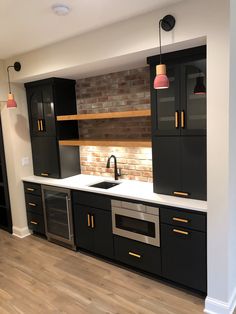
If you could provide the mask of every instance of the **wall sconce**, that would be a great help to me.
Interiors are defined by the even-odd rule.
[[[21,64],[19,62],[15,62],[13,66],[11,66],[11,65],[7,67],[8,81],[9,88],[9,92],[7,102],[7,108],[15,108],[17,107],[16,100],[15,102],[14,97],[11,91],[11,87],[10,78],[9,70],[10,68],[14,68],[15,71],[19,72],[21,69]]]
[[[159,21],[159,37],[160,57],[160,64],[156,66],[156,76],[154,82],[154,89],[162,89],[169,88],[169,80],[166,74],[166,65],[164,64],[162,64],[162,59],[161,40],[161,28],[166,31],[170,31],[174,28],[175,24],[175,18],[171,15],[167,15]]]

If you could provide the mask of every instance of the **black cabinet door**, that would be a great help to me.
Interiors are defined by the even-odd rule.
[[[206,164],[206,136],[192,136],[190,137],[181,137],[182,171],[181,169],[182,185],[182,191],[188,192],[190,198],[198,199],[202,199],[202,200],[206,199],[207,189]]]
[[[54,178],[60,178],[59,163],[58,144],[56,138],[54,137],[33,137],[31,140],[34,169],[34,173],[35,175],[44,176],[48,176]]]
[[[34,136],[54,136],[56,133],[55,117],[54,110],[53,93],[52,86],[48,85],[44,85],[42,86],[35,87],[27,90],[27,94],[29,110],[30,119],[31,133]]]
[[[75,238],[76,246],[90,251],[93,251],[93,230],[91,226],[91,217],[92,213],[91,209],[87,207],[82,205],[74,204],[74,222]]]
[[[181,176],[181,148],[180,144],[181,138],[179,137],[153,137],[153,172],[154,192],[161,194],[168,194],[173,195],[173,191],[181,191],[182,187]]]
[[[162,260],[162,268],[163,276],[173,281],[174,281],[206,293],[206,276],[207,278],[206,269],[206,234],[202,232],[185,229],[163,224],[161,224],[161,238]]]
[[[100,209],[94,209],[96,208],[92,209],[93,213],[92,214],[92,225],[94,233],[94,252],[110,258],[114,257],[113,256],[113,240],[112,227],[112,223],[111,212],[102,210]]]
[[[180,126],[179,122],[180,116],[180,83],[179,76],[180,78],[179,66],[175,66],[167,65],[167,75],[169,79],[169,88],[165,89],[155,90],[151,85],[151,97],[152,111],[152,115],[153,135],[180,135]],[[151,78],[151,82],[153,82],[155,75],[155,69],[153,69],[153,81]]]
[[[206,91],[206,59],[200,59],[189,62],[183,63],[181,66],[181,83],[182,81],[181,90],[181,135],[206,135],[206,92],[204,92],[204,88]]]

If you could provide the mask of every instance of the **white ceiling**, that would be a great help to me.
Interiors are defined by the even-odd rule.
[[[66,16],[58,16],[53,13],[51,9],[52,5],[58,3],[58,0],[0,0],[0,59],[3,59],[42,47],[59,41],[68,38],[120,21],[160,8],[167,6],[173,3],[179,2],[182,0],[61,0],[59,3],[65,4],[71,7],[71,12]]]

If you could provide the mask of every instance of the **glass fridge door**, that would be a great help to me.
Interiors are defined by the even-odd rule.
[[[42,189],[43,192],[44,210],[47,237],[62,241],[66,243],[70,243],[73,237],[71,205],[70,190],[59,188],[51,187],[47,187],[43,186]]]

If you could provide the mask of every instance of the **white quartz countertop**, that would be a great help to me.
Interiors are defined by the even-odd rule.
[[[116,197],[127,198],[139,201],[149,202],[157,204],[182,208],[198,211],[207,212],[207,202],[199,200],[170,196],[153,193],[153,184],[139,181],[129,180],[121,180],[115,181],[120,184],[109,189],[104,189],[92,187],[88,186],[102,181],[114,181],[114,179],[110,177],[103,177],[99,176],[87,175],[80,174],[80,175],[73,176],[65,179],[57,179],[47,178],[36,176],[31,176],[22,178],[23,181],[60,187],[76,190],[78,190],[90,192],[107,195]]]

